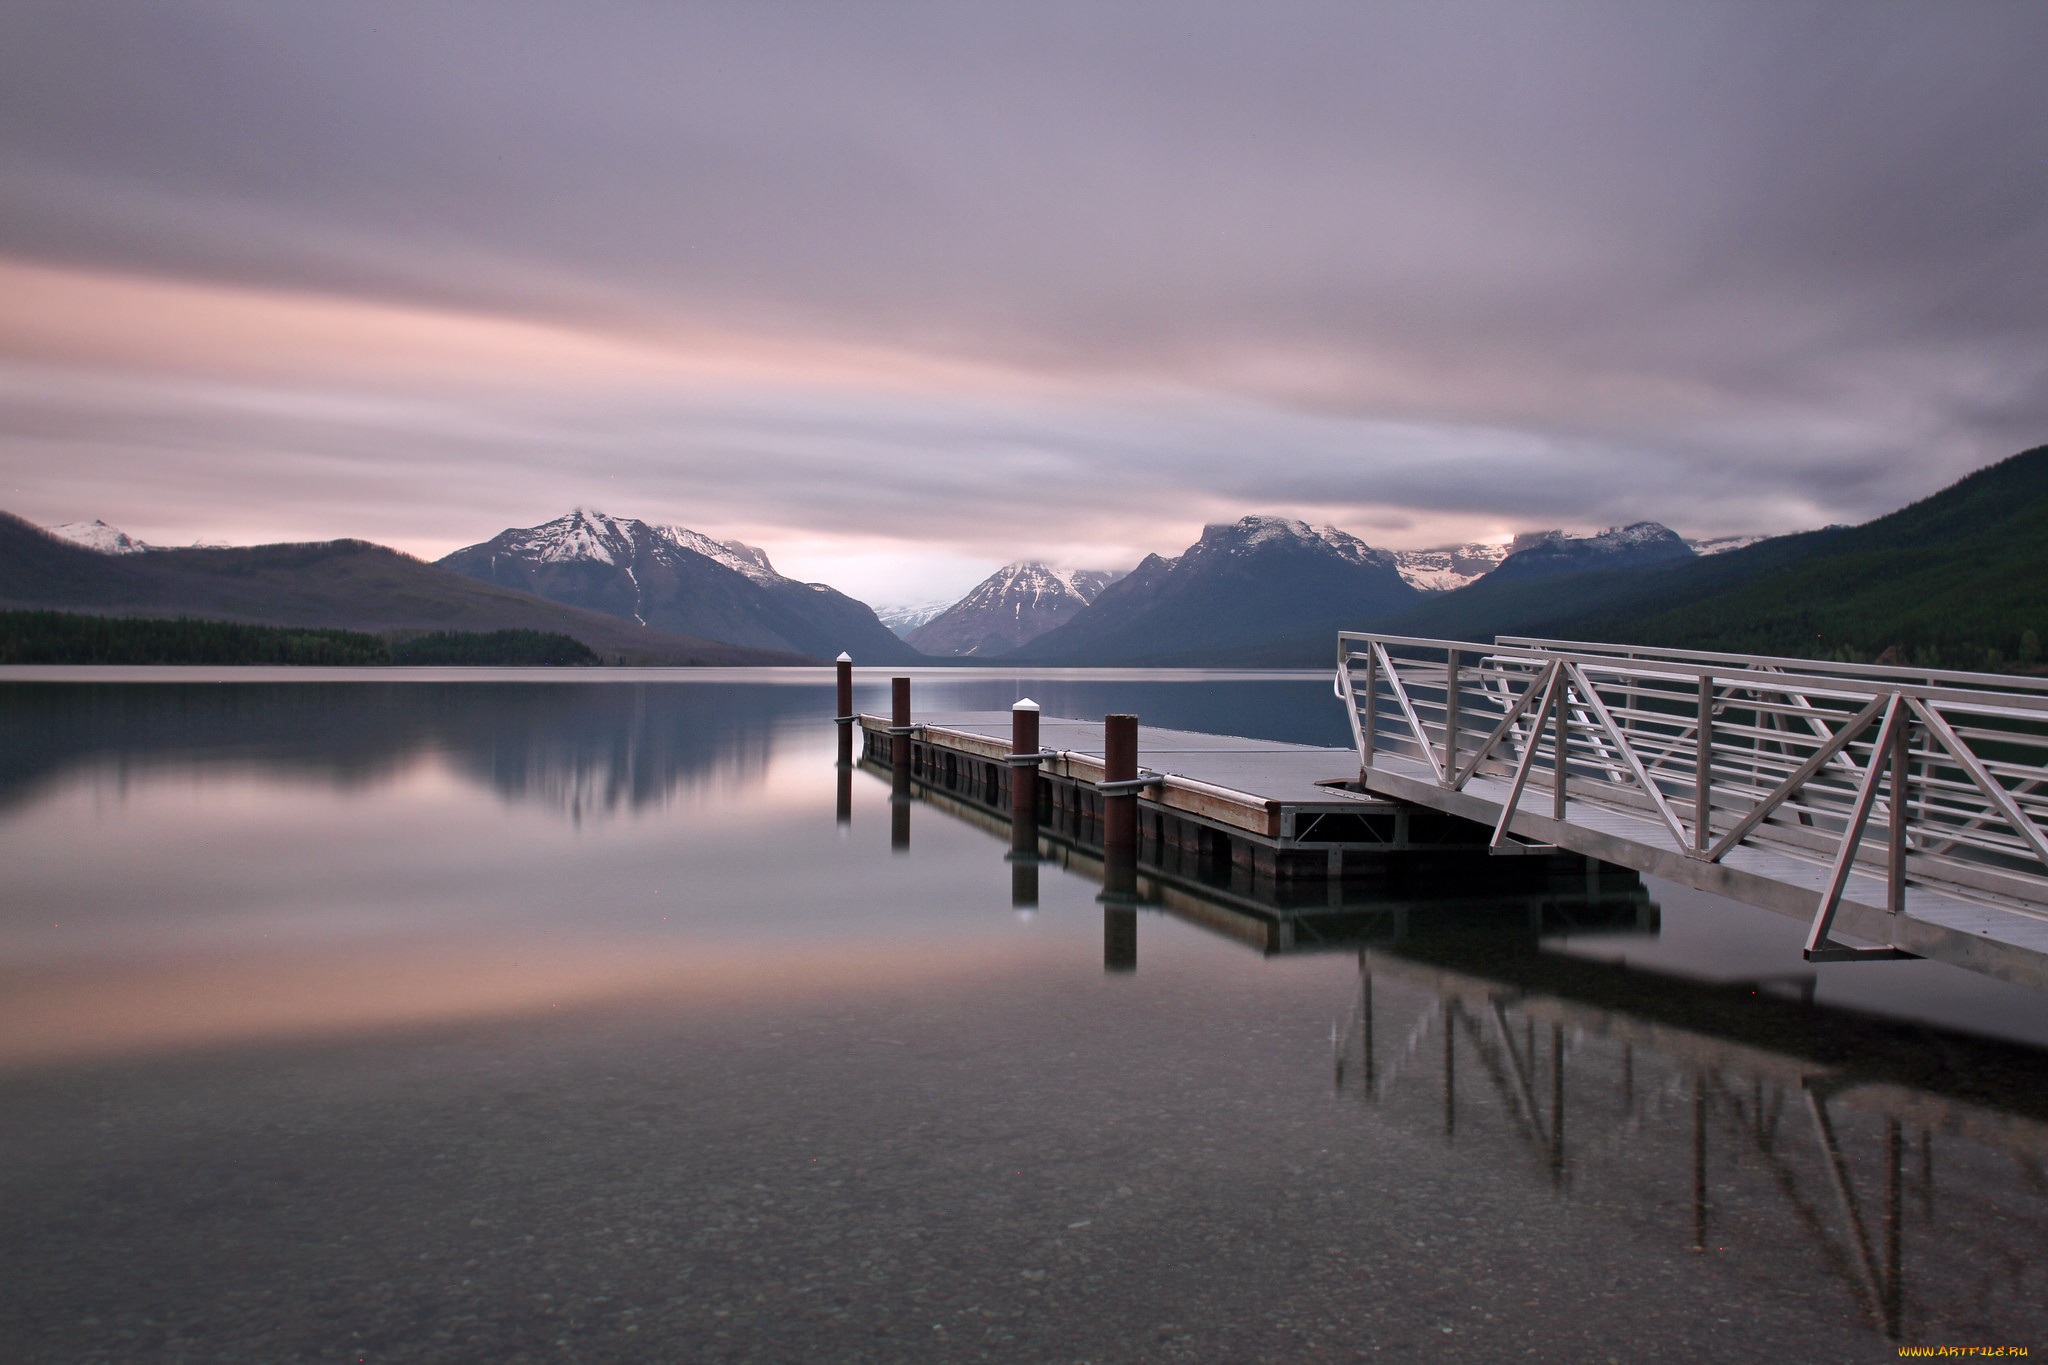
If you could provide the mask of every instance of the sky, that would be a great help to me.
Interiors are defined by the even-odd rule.
[[[583,506],[765,545],[781,569],[880,604],[953,597],[1011,558],[1120,569],[1249,512],[1298,516],[1395,549],[1654,519],[1694,537],[1866,521],[2048,437],[2048,7],[2016,3],[1513,4],[890,3],[140,3],[13,0],[0,10],[0,508],[43,524],[99,518],[157,544],[368,538],[429,558]]]

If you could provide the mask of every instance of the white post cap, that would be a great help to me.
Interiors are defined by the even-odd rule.
[[[1020,700],[1013,704],[1013,711],[1037,711],[1041,709],[1038,703],[1027,697]]]
[[[851,656],[846,652],[842,650],[837,657],[836,662],[848,663],[852,662]]]

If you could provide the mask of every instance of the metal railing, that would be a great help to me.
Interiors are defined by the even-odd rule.
[[[1486,645],[1345,631],[1339,637],[1339,689],[1346,701],[1363,770],[1385,754],[1422,764],[1440,788],[1462,791],[1477,776],[1509,783],[1493,839],[1499,849],[1531,789],[1549,789],[1551,819],[1566,822],[1569,802],[1625,811],[1661,824],[1687,857],[1715,864],[1739,847],[1760,846],[1829,867],[1806,947],[1811,961],[1909,955],[1896,948],[1850,949],[1827,936],[1853,869],[1882,878],[1891,914],[1904,912],[1910,887],[1925,886],[1971,901],[2039,913],[2048,901],[2048,684],[2032,679],[1530,639]]]

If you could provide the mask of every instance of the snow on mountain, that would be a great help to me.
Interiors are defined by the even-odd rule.
[[[1758,534],[1724,536],[1706,539],[1688,539],[1685,543],[1699,556],[1711,556],[1745,548],[1773,537]]]
[[[954,605],[956,599],[948,597],[917,602],[877,607],[876,614],[881,621],[900,637],[904,638]]]
[[[1060,663],[1170,662],[1212,651],[1254,646],[1329,627],[1370,621],[1415,604],[1420,594],[1400,574],[1397,556],[1332,527],[1316,529],[1297,519],[1249,515],[1235,522],[1206,525],[1198,541],[1177,557],[1149,556],[1127,576],[1106,588],[1086,611],[1023,648],[1018,657]]]
[[[778,574],[764,551],[737,541],[718,541],[687,528],[657,525],[582,507],[537,527],[508,529],[493,540],[459,550],[439,563],[466,575],[659,628],[728,643],[775,648],[827,658],[845,649],[866,662],[913,662],[917,656],[877,620],[872,610],[823,584],[802,583]]]
[[[1525,533],[1516,536],[1495,574],[1504,578],[1528,578],[1593,569],[1633,568],[1696,557],[1696,551],[1673,531],[1659,523],[1646,521],[1607,529],[1593,536],[1575,536],[1556,530]]]
[[[772,584],[790,581],[774,569],[765,551],[736,540],[718,541],[682,527],[655,526],[649,529],[673,544],[706,556],[739,572],[757,583]]]
[[[1392,551],[1402,578],[1418,590],[1427,593],[1439,593],[1460,588],[1497,568],[1510,551],[1507,543],[1473,543],[1425,549]]]
[[[961,598],[904,636],[915,647],[930,655],[987,656],[1010,651],[1063,623],[1090,605],[1118,575],[1100,571],[1059,569],[1037,562],[1016,562],[998,571]]]
[[[91,521],[66,523],[44,528],[49,533],[84,548],[111,555],[122,555],[146,552],[152,547],[95,518]]]

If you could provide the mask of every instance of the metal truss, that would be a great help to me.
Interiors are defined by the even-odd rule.
[[[1829,868],[1804,948],[1809,961],[1912,957],[1897,946],[1855,948],[1833,941],[1830,930],[1853,871],[1883,879],[1890,914],[1904,914],[1913,886],[2024,912],[2048,908],[2048,685],[2036,679],[1527,639],[1490,646],[1347,631],[1339,636],[1338,690],[1345,699],[1363,771],[1390,756],[1423,764],[1441,789],[1464,792],[1478,778],[1501,807],[1492,840],[1496,851],[1523,851],[1510,832],[1530,787],[1550,788],[1551,819],[1562,825],[1604,809],[1629,813],[1662,828],[1686,858],[1717,864],[1739,846],[1767,847]]]

